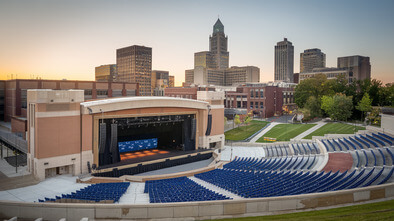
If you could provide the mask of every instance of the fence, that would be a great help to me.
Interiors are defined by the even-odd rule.
[[[22,138],[15,135],[9,132],[1,131],[0,132],[0,140],[7,145],[8,145],[24,153],[26,153],[28,152],[27,141]]]

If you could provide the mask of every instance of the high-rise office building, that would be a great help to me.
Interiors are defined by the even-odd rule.
[[[193,84],[194,82],[194,69],[188,69],[190,70],[185,70],[185,83],[188,84]]]
[[[152,63],[152,48],[143,46],[134,45],[128,47],[117,49],[117,62],[118,80],[122,82],[132,82],[139,83],[140,93],[138,93],[142,96],[151,96],[151,85]]]
[[[169,75],[168,87],[175,87],[175,77],[173,75]]]
[[[207,68],[211,68],[215,69],[217,68],[215,56],[209,51],[203,51],[201,52],[196,52],[194,55],[194,68],[199,67]]]
[[[326,64],[326,55],[319,49],[315,48],[313,49],[308,49],[303,51],[305,52],[301,53],[300,54],[300,73],[312,72],[313,68],[324,68]]]
[[[259,82],[260,74],[260,70],[258,67],[252,66],[248,66],[240,67],[232,66],[232,67],[225,70],[225,86],[230,86],[241,83]]]
[[[224,30],[224,26],[220,20],[219,18],[214,25],[213,28],[213,32],[212,37],[211,35],[209,39],[210,41],[210,52],[213,54],[217,69],[225,69],[229,67],[229,52],[227,51],[228,43],[228,39],[226,35],[225,37]]]
[[[96,67],[95,68],[95,80],[98,81],[103,82],[101,81],[116,82],[117,80],[117,72],[116,65],[114,64],[109,64],[107,65],[103,65]]]
[[[286,39],[288,38],[284,38],[284,41],[278,42],[276,46],[275,47],[275,54],[274,79],[277,83],[277,81],[292,83],[293,81],[293,74],[294,68],[293,70],[294,62],[294,47],[291,42]]]
[[[355,80],[359,80],[370,79],[371,77],[371,70],[370,59],[371,58],[362,56],[356,55],[354,56],[338,57],[337,63],[337,67],[340,68],[346,68],[348,69],[350,73],[350,77],[351,77]]]

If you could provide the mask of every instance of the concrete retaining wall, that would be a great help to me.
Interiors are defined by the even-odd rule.
[[[0,218],[8,218],[16,216],[20,218],[33,219],[41,217],[45,220],[58,220],[63,217],[69,220],[79,220],[84,217],[94,220],[98,219],[103,220],[137,220],[154,219],[187,220],[195,220],[217,218],[225,218],[254,216],[283,213],[297,211],[341,205],[394,197],[394,183],[383,185],[347,190],[332,192],[308,194],[291,196],[221,201],[155,204],[141,205],[105,204],[74,204],[52,203],[32,203],[0,201]]]

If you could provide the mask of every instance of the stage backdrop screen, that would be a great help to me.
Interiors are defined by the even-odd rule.
[[[152,149],[157,148],[158,139],[156,138],[152,138],[150,139],[137,140],[131,141],[119,142],[118,145],[119,151],[120,153],[127,152],[142,150]]]

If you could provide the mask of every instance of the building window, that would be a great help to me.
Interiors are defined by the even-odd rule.
[[[237,108],[241,108],[241,101],[237,101]]]
[[[85,89],[84,91],[84,95],[92,95],[92,90],[90,89]]]
[[[259,90],[257,88],[255,91],[255,97],[258,98],[259,96]]]
[[[263,103],[264,102],[260,102],[260,109],[263,109],[264,108]]]
[[[263,98],[264,97],[263,90],[264,89],[260,89],[260,98]]]
[[[27,91],[26,89],[22,89],[21,92],[21,108],[27,108]]]
[[[112,90],[112,97],[121,97],[122,95],[122,90]]]
[[[97,96],[107,96],[108,94],[108,90],[106,90],[98,89],[97,92]]]
[[[250,90],[250,96],[253,97],[254,97],[254,91],[252,90]]]
[[[30,104],[29,113],[29,117],[28,122],[30,125],[30,127],[34,127],[35,125],[35,104]]]
[[[259,102],[255,102],[255,108],[258,109]]]
[[[253,109],[254,102],[250,102],[250,109]]]

